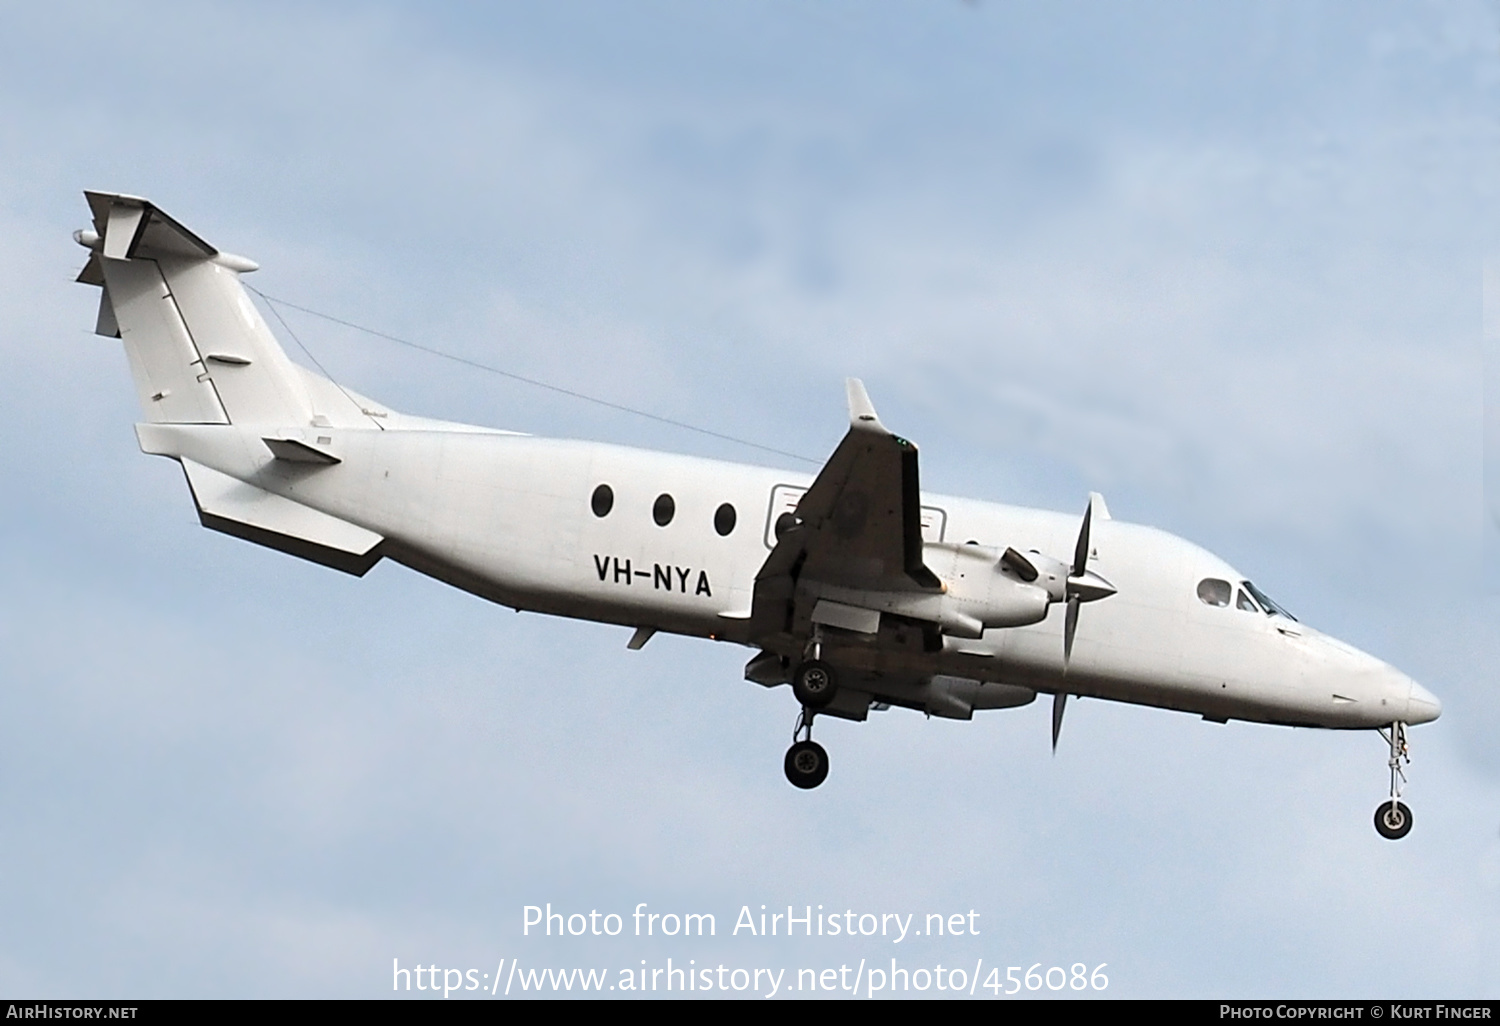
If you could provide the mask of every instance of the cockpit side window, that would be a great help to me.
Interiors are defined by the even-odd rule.
[[[1227,581],[1211,578],[1201,580],[1197,587],[1197,595],[1202,602],[1210,606],[1225,607],[1229,605],[1231,594],[1231,586]]]
[[[1266,611],[1268,615],[1279,615],[1295,622],[1296,618],[1272,600],[1252,583],[1248,581],[1241,581],[1242,585]]]
[[[1259,613],[1261,610],[1243,588],[1239,590],[1236,602],[1237,609]]]

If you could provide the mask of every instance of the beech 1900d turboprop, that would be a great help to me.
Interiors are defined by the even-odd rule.
[[[966,721],[978,710],[1018,707],[1050,693],[1054,749],[1070,694],[1196,713],[1209,720],[1380,731],[1389,750],[1390,794],[1376,810],[1376,828],[1387,839],[1405,836],[1413,819],[1401,797],[1409,725],[1436,720],[1442,707],[1431,693],[1384,662],[1298,622],[1223,560],[1164,531],[1113,520],[1097,493],[1079,517],[920,492],[917,447],[884,428],[860,382],[848,381],[849,432],[816,476],[572,440],[555,440],[398,414],[288,360],[239,281],[255,263],[215,249],[143,198],[88,191],[93,227],[74,236],[91,253],[78,281],[102,287],[96,333],[122,339],[145,419],[135,427],[141,449],[181,463],[203,526],[360,576],[385,557],[491,601],[521,609],[633,627],[632,650],[661,630],[755,648],[744,677],[769,688],[788,684],[801,710],[783,769],[792,785],[814,788],[828,775],[828,753],[810,737],[816,714],[856,720],[893,705]]]

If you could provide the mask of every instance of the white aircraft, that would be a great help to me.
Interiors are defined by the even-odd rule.
[[[360,576],[385,557],[498,604],[635,628],[627,647],[639,650],[658,630],[757,648],[744,676],[768,688],[789,684],[801,710],[783,769],[792,785],[816,788],[828,774],[828,753],[811,738],[815,714],[858,720],[893,705],[966,721],[978,710],[1018,707],[1051,693],[1054,750],[1068,695],[1087,696],[1196,713],[1207,720],[1380,731],[1389,750],[1390,794],[1376,810],[1375,826],[1387,839],[1405,836],[1413,819],[1401,796],[1408,726],[1438,718],[1440,701],[1392,666],[1298,622],[1223,560],[1166,532],[1111,519],[1101,495],[1091,494],[1083,518],[920,492],[917,447],[883,427],[860,381],[848,381],[849,431],[817,476],[573,440],[557,440],[402,415],[291,362],[249,299],[239,277],[257,264],[215,249],[143,198],[87,191],[94,227],[74,234],[91,253],[78,281],[104,287],[95,332],[122,339],[145,418],[135,429],[142,451],[179,461],[205,527]]]

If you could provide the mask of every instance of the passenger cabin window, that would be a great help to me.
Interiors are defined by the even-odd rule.
[[[1261,612],[1261,610],[1250,597],[1245,590],[1241,589],[1238,593],[1236,603],[1238,609],[1253,612]]]
[[[716,511],[714,518],[714,526],[717,533],[721,536],[727,536],[734,530],[737,520],[737,515],[734,506],[728,503],[722,503]]]
[[[652,513],[654,521],[658,526],[665,527],[671,522],[675,514],[675,502],[669,494],[660,494],[654,503]]]
[[[1227,607],[1230,602],[1232,589],[1227,581],[1210,578],[1201,581],[1197,587],[1197,594],[1200,600],[1209,606]]]
[[[599,484],[592,493],[591,502],[591,509],[595,516],[601,518],[605,517],[612,509],[614,498],[613,492],[610,486],[606,484]]]

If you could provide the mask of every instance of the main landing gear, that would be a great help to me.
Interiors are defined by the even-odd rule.
[[[811,739],[812,721],[816,714],[814,710],[804,706],[794,729],[794,742],[787,752],[784,761],[784,771],[789,782],[798,788],[805,789],[817,788],[826,778],[830,767],[826,749]],[[797,736],[806,734],[799,741]]]
[[[812,724],[818,710],[826,708],[834,699],[838,686],[833,667],[821,660],[821,631],[818,625],[814,625],[813,633],[803,654],[804,658],[792,674],[792,689],[801,707],[793,735],[794,742],[787,752],[784,761],[784,771],[789,782],[800,789],[816,789],[826,778],[830,767],[826,750],[811,738]]]
[[[819,659],[813,658],[805,661],[798,666],[793,676],[792,686],[794,694],[800,703],[806,708],[814,710],[825,708],[833,699],[837,686],[832,668]]]
[[[1389,744],[1390,797],[1376,809],[1374,819],[1375,827],[1381,836],[1390,840],[1397,840],[1407,835],[1411,830],[1413,818],[1409,807],[1399,800],[1406,779],[1401,767],[1403,762],[1410,763],[1409,748],[1406,737],[1406,724],[1398,721],[1393,723],[1389,731],[1378,727],[1378,732]]]

